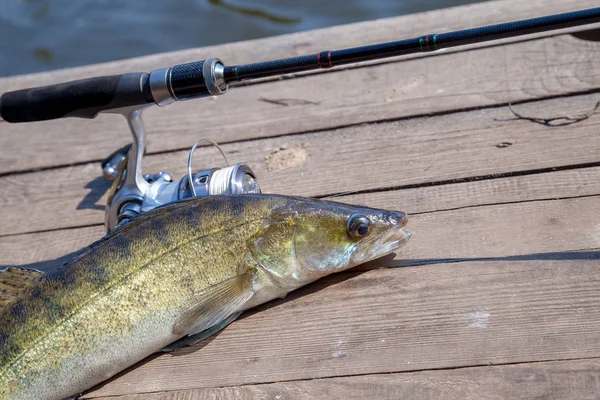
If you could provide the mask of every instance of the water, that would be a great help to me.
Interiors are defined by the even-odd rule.
[[[256,38],[366,20],[389,17],[471,3],[479,0],[179,0],[0,0],[0,77],[109,61],[156,53]]]

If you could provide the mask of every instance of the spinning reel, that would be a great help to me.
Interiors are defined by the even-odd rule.
[[[211,195],[257,193],[261,192],[256,176],[249,166],[243,163],[230,164],[225,154],[218,144],[208,139],[199,140],[191,147],[188,158],[187,173],[176,182],[168,172],[159,172],[155,174],[142,174],[142,159],[145,151],[146,135],[141,115],[143,107],[122,114],[127,118],[133,139],[133,143],[114,152],[102,162],[103,178],[113,181],[108,198],[105,217],[105,225],[108,232],[121,225],[130,221],[139,215],[160,206],[176,201],[192,197],[202,197]],[[197,172],[192,172],[192,160],[195,149],[203,142],[207,142],[217,147],[224,159],[226,167],[201,170]]]

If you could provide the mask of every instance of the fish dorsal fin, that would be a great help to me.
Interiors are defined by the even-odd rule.
[[[17,298],[20,292],[34,282],[41,278],[45,274],[39,270],[11,267],[9,267],[3,270],[0,270],[0,310],[13,303]]]

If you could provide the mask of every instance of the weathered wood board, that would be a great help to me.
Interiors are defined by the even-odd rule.
[[[435,182],[570,166],[597,163],[600,150],[600,139],[598,135],[599,114],[577,124],[549,127],[518,119],[505,106],[432,117],[426,117],[276,138],[268,138],[222,146],[234,161],[246,161],[257,174],[265,192],[309,196],[416,185],[423,186]],[[0,221],[0,236],[103,223],[106,196],[110,183],[102,178],[99,162],[85,165],[0,177]],[[536,102],[514,106],[521,112],[536,115],[577,114],[589,112],[600,98],[599,93]],[[188,151],[146,156],[143,166],[143,172],[169,171],[177,180],[186,173]],[[196,151],[197,168],[224,165],[218,150],[206,147]]]
[[[396,255],[320,281],[248,313],[214,337],[171,354],[155,355],[86,394],[85,398],[130,400],[219,399],[363,398],[404,399],[597,398],[600,351],[600,309],[597,289],[600,283],[600,111],[592,112],[600,97],[600,42],[578,39],[561,31],[525,38],[455,49],[436,56],[427,54],[345,67],[322,74],[300,74],[237,87],[224,97],[180,103],[147,111],[149,154],[144,160],[144,172],[170,171],[177,180],[186,171],[187,147],[202,136],[220,141],[232,161],[246,161],[257,174],[265,192],[322,197],[409,212],[413,239]],[[125,122],[117,116],[102,116],[94,120],[73,119],[15,126],[0,120],[0,267],[22,265],[52,271],[73,257],[76,252],[102,236],[107,184],[102,178],[98,161],[129,140]],[[241,63],[359,45],[596,6],[596,0],[505,0],[294,34],[0,80],[0,93],[8,90],[90,76],[156,68],[218,55],[228,63]],[[522,115],[538,117],[581,116],[581,121],[555,120],[551,126],[516,118],[507,107],[508,102]],[[197,168],[222,165],[218,151],[203,147],[196,152]]]
[[[597,377],[600,372],[599,360],[580,360],[509,365],[416,372],[397,374],[381,374],[262,384],[231,387],[199,389],[138,395],[129,395],[97,398],[104,400],[212,400],[238,399],[242,400],[291,399],[361,399],[370,398],[398,400],[459,399],[469,400],[534,399],[566,399],[591,400],[596,399],[600,388]]]
[[[441,262],[468,257],[520,256],[530,251],[538,253],[585,249],[600,247],[600,238],[597,234],[599,220],[589,217],[589,212],[600,211],[600,167],[541,174],[543,179],[538,175],[502,178],[480,181],[342,197],[338,200],[383,208],[405,210],[409,212],[410,226],[414,236],[398,258],[408,263]],[[0,237],[0,266],[28,264],[38,269],[54,269],[67,260],[62,257],[76,251],[100,238],[105,232],[103,225],[55,231]],[[566,198],[559,201],[551,201],[557,198]]]

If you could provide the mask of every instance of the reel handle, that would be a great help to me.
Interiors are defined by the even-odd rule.
[[[41,121],[67,117],[94,118],[100,111],[147,104],[154,101],[150,90],[147,73],[129,73],[125,74],[90,78],[58,84],[4,93],[0,98],[0,116],[9,123]]]

